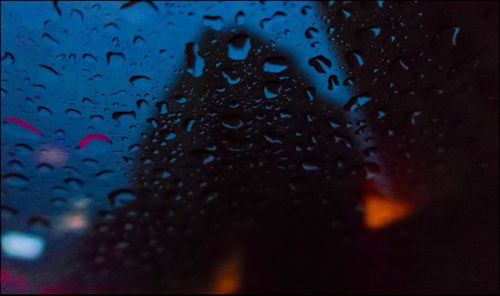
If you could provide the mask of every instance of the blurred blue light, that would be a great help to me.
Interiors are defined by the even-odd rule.
[[[7,232],[2,234],[1,241],[2,250],[4,254],[8,257],[29,260],[35,260],[39,258],[42,254],[45,248],[45,242],[43,238],[30,234],[19,232]]]

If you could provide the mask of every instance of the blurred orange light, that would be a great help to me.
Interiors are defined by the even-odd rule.
[[[364,199],[364,224],[368,229],[375,230],[380,229],[403,219],[410,215],[414,207],[410,202],[397,198],[384,196],[376,190],[374,184],[367,185],[368,190],[365,190]]]
[[[74,231],[85,229],[88,225],[88,221],[85,215],[83,214],[69,214],[64,217],[62,221],[61,227],[65,230]]]
[[[234,253],[224,262],[222,264],[219,268],[216,275],[211,294],[232,294],[237,293],[239,289],[241,281],[241,258],[239,253]]]

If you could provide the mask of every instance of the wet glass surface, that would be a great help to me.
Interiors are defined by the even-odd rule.
[[[499,293],[498,246],[498,2],[410,2],[370,1],[287,2],[263,1],[201,2],[122,1],[118,2],[1,2],[1,250],[1,293],[122,292],[126,293],[371,292],[477,292]]]

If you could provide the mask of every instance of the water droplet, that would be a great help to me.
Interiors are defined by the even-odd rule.
[[[381,29],[380,27],[373,27],[369,29],[371,30],[370,31],[377,37],[380,35]]]
[[[137,46],[138,44],[139,46],[145,44],[146,42],[145,38],[139,35],[135,35],[133,38],[133,44]]]
[[[206,150],[200,149],[202,150],[195,150],[191,152],[191,155],[198,161],[196,162],[200,162],[204,165],[206,165],[214,161],[215,160],[215,156],[207,150]]]
[[[94,177],[98,180],[103,181],[111,179],[113,176],[114,178],[115,172],[112,170],[102,170],[95,174]]]
[[[218,16],[212,16],[206,15],[204,16],[203,17],[203,25],[207,26],[217,31],[221,30],[223,28],[224,22],[222,17]]]
[[[11,187],[22,187],[27,186],[29,182],[29,178],[24,175],[17,173],[11,173],[7,174],[2,177],[4,184],[5,185]]]
[[[457,39],[461,29],[459,28],[461,27],[454,27],[453,30],[452,42],[453,46],[456,46],[457,42]]]
[[[409,70],[409,66],[401,59],[398,59],[398,61],[402,68],[407,71]]]
[[[349,18],[351,16],[351,12],[344,8],[341,9],[343,15],[345,18]]]
[[[34,216],[29,218],[28,223],[27,223],[31,230],[35,232],[40,233],[42,234],[47,232],[50,227],[50,222],[45,218],[38,216]]]
[[[176,102],[180,104],[184,104],[188,102],[188,98],[187,98],[184,96],[176,96],[175,99]]]
[[[160,178],[165,179],[169,178],[171,175],[169,171],[165,169],[159,169],[157,173]]]
[[[134,153],[140,151],[140,147],[141,148],[139,144],[132,144],[134,145],[130,145],[128,149],[128,151]]]
[[[113,22],[110,22],[103,25],[104,30],[109,33],[115,33],[119,31],[119,27],[117,23]]]
[[[24,144],[17,144],[15,147],[15,151],[16,155],[24,157],[28,156],[28,155],[32,154],[33,150],[33,149],[30,145]]]
[[[253,142],[250,140],[243,138],[239,138],[231,136],[232,137],[226,136],[228,137],[223,137],[221,141],[224,145],[224,148],[230,151],[235,152],[242,152],[250,150],[253,146]]]
[[[150,126],[151,127],[156,129],[158,126],[158,125],[157,121],[153,118],[148,118],[147,121]]]
[[[305,89],[304,92],[309,101],[311,101],[315,100],[315,95],[316,89],[313,87],[309,87]]]
[[[95,123],[99,123],[103,121],[104,120],[103,116],[99,115],[91,115],[90,117],[91,121],[93,121]]]
[[[235,69],[227,68],[229,69],[224,69],[222,73],[224,78],[232,85],[239,83],[241,80],[241,79],[238,75],[238,74]]]
[[[159,111],[160,115],[164,115],[168,113],[168,104],[165,102],[160,102],[156,104],[156,106]]]
[[[339,84],[338,79],[336,75],[330,75],[328,79],[328,88],[329,90],[333,90],[334,86],[333,88],[334,84],[335,86],[339,86]]]
[[[339,144],[344,144],[347,148],[351,148],[352,146],[350,142],[347,137],[339,132],[333,132],[332,135],[334,143]]]
[[[344,110],[348,112],[351,112],[364,105],[372,100],[371,97],[365,95],[361,95],[359,96],[355,96],[350,99],[349,100],[344,106]]]
[[[347,78],[343,81],[343,85],[346,86],[353,86],[354,84],[353,79],[349,77]]]
[[[288,67],[287,63],[287,59],[282,57],[274,57],[265,60],[263,67],[264,72],[275,73],[279,73],[287,69]]]
[[[112,206],[121,207],[135,200],[136,200],[136,196],[131,190],[127,189],[118,189],[108,194],[108,198]]]
[[[79,179],[75,178],[68,178],[64,180],[64,183],[70,190],[79,191],[82,189],[83,185],[83,181]]]
[[[125,55],[123,53],[119,52],[107,52],[106,56],[106,60],[108,65],[111,64],[112,60],[115,60],[117,58],[123,62],[126,60]],[[116,57],[115,59],[111,59],[114,57]]]
[[[0,209],[1,219],[4,220],[10,219],[17,215],[18,211],[15,209],[14,208],[2,205]]]
[[[316,37],[318,35],[319,31],[319,30],[314,27],[312,27],[308,28],[305,32],[305,36],[307,39],[311,39]]]
[[[3,61],[9,59],[10,59],[10,63],[11,65],[15,63],[15,58],[13,54],[7,51],[6,51],[2,57],[1,60]]]
[[[242,127],[243,126],[243,122],[239,116],[233,115],[227,115],[229,116],[225,116],[222,120],[222,123],[223,127],[230,129],[238,129]]]
[[[281,11],[277,11],[269,18],[265,18],[260,21],[260,25],[262,29],[266,30],[270,29],[273,23],[276,23],[282,21],[286,19],[287,14]]]
[[[365,157],[375,157],[377,155],[377,151],[378,151],[377,147],[370,147],[363,149],[363,151],[362,152]]]
[[[196,122],[196,120],[194,119],[187,119],[184,124],[184,126],[187,132],[191,132],[193,129],[193,127]]]
[[[244,22],[246,18],[246,17],[243,11],[239,11],[235,16],[235,23],[238,25],[242,25]]]
[[[9,169],[12,171],[20,171],[24,170],[25,167],[22,162],[21,162],[17,160],[11,160],[13,161],[9,161]]]
[[[165,140],[170,141],[176,138],[178,136],[173,132],[168,132],[166,136],[165,135]]]
[[[52,115],[52,111],[48,108],[43,106],[39,106],[41,107],[38,107],[37,111],[39,115],[46,117],[50,117]]]
[[[336,120],[332,118],[328,118],[327,121],[327,122],[330,127],[336,129],[334,128],[338,128],[340,127],[340,123]]]
[[[365,178],[368,179],[372,179],[372,178],[380,173],[380,167],[377,163],[371,162],[363,162],[362,166],[366,173]]]
[[[415,126],[416,124],[417,117],[419,117],[420,116],[422,112],[420,111],[413,111],[410,116],[410,123]]]
[[[53,45],[56,44],[54,45],[59,45],[60,43],[59,41],[49,34],[47,33],[43,33],[42,35],[42,39],[47,41],[48,43]]]
[[[275,144],[282,144],[283,142],[282,140],[275,135],[269,133],[265,133],[267,134],[264,134],[264,137],[268,143]]]
[[[318,163],[315,161],[306,161],[302,163],[302,168],[306,171],[316,171],[320,169],[319,163]]]
[[[301,14],[303,15],[307,15],[311,10],[312,12],[312,7],[308,5],[306,5],[301,8]]]
[[[45,91],[47,89],[45,85],[41,84],[31,84],[31,85],[35,90],[40,91]]]
[[[147,77],[149,76],[141,75],[134,75],[129,78],[129,82],[133,87],[137,81],[151,81],[151,78]]]
[[[43,163],[37,166],[37,170],[38,172],[43,174],[48,173],[52,171],[54,167],[52,165],[45,163]]]
[[[84,53],[82,56],[82,60],[87,61],[85,60],[96,63],[97,62],[97,58],[91,54],[89,53]]]
[[[84,20],[84,15],[82,11],[78,9],[72,9],[70,13],[70,17],[73,17],[74,15],[78,15],[78,17],[80,20],[80,22],[83,22]]]
[[[245,34],[242,33],[235,36],[229,40],[227,50],[228,48],[228,57],[233,60],[245,60],[250,52],[251,46],[250,38]]]
[[[128,9],[140,3],[140,1],[128,1],[120,6],[120,9]],[[144,2],[148,4],[148,7],[152,8],[154,11],[158,12],[159,10],[155,3],[152,1],[146,1]]]
[[[134,111],[118,111],[112,113],[112,117],[113,119],[118,121],[122,126],[127,126],[134,122],[136,119],[136,112]]]
[[[60,74],[53,68],[47,65],[41,64],[38,65],[43,69],[47,70],[47,72],[55,75],[56,76],[60,76]]]
[[[326,73],[326,71],[329,67],[330,69],[332,65],[331,61],[322,55],[319,55],[309,59],[308,63],[319,73]]]
[[[276,81],[270,81],[266,83],[265,84],[263,88],[265,99],[273,99],[277,97],[281,92],[281,90],[282,88],[280,83]]]
[[[67,114],[69,118],[79,118],[81,116],[81,112],[77,110],[72,108],[67,108],[69,109],[66,109],[65,113]]]
[[[194,77],[200,77],[203,73],[205,65],[205,61],[203,57],[201,55],[199,51],[199,48],[197,44],[192,42],[190,42],[186,44],[185,52],[187,67],[187,72],[191,74]]]
[[[355,51],[351,51],[347,53],[347,57],[346,58],[348,63],[351,67],[355,67],[364,65],[364,60],[362,56],[359,52]]]

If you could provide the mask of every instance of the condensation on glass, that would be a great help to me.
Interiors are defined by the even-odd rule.
[[[409,2],[371,1],[285,2],[265,1],[189,2],[133,1],[125,2],[1,1],[1,208],[2,292],[24,293],[107,292],[143,293],[328,292],[498,292],[498,2]]]

